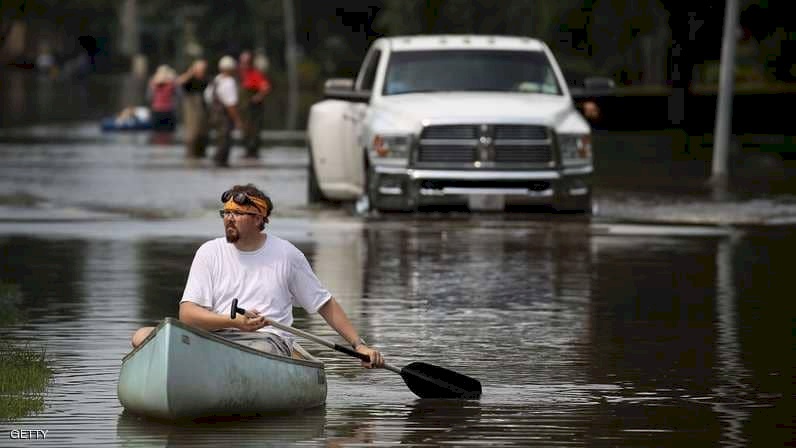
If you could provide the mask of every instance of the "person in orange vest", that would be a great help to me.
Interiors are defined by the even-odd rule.
[[[245,157],[251,159],[257,159],[260,145],[260,135],[264,122],[264,99],[270,93],[272,86],[270,80],[267,75],[253,65],[251,51],[244,51],[240,54],[239,61],[240,109],[244,125],[243,132],[243,142],[246,150]]]

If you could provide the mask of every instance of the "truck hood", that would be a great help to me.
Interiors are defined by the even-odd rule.
[[[575,109],[569,97],[539,94],[500,93],[484,92],[453,92],[451,93],[425,93],[398,95],[382,97],[378,103],[373,105],[374,118],[384,126],[409,130],[419,130],[423,123],[509,123],[538,124],[557,128]]]

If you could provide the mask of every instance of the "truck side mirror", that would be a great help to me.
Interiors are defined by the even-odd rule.
[[[370,101],[371,93],[370,91],[358,91],[354,90],[354,80],[350,78],[331,78],[324,83],[324,97],[327,99],[336,99],[345,101],[366,103]]]
[[[354,84],[354,78],[331,78],[326,80],[324,84],[324,92],[330,89],[337,90],[353,90]]]

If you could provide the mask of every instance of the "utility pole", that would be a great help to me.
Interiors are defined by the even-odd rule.
[[[145,77],[147,72],[147,62],[145,58],[141,53],[140,36],[140,22],[137,0],[123,0],[125,1],[117,6],[121,28],[121,34],[119,50],[126,56],[130,58],[131,64],[131,72],[135,75],[141,77]]]
[[[180,8],[175,16],[176,29],[179,34],[176,56],[175,68],[180,72],[191,65],[192,61],[201,56],[204,51],[197,37],[196,24],[197,18],[202,16],[207,8],[205,5],[187,5]]]
[[[285,55],[288,80],[287,117],[286,128],[292,130],[296,129],[298,110],[298,96],[297,57],[297,51],[295,39],[295,30],[294,19],[293,0],[283,0],[284,34],[285,32]]]
[[[737,38],[736,34],[738,23],[738,0],[726,0],[722,46],[720,65],[720,73],[716,120],[715,125],[711,183],[718,188],[726,188],[728,165],[728,155],[730,147],[731,137],[732,104],[733,98],[736,44]]]

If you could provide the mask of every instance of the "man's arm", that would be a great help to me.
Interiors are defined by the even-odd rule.
[[[237,328],[243,331],[254,331],[265,326],[265,321],[264,317],[253,311],[247,311],[246,316],[237,316],[236,319],[230,319],[229,315],[222,315],[218,314],[189,301],[184,301],[180,303],[179,314],[179,319],[189,325],[210,331],[226,328]]]
[[[371,348],[364,344],[356,345],[360,338],[358,333],[349,320],[345,312],[333,296],[317,311],[327,322],[334,329],[350,344],[355,345],[355,350],[360,353],[370,356],[371,362],[367,363],[363,361],[363,366],[368,368],[381,367],[384,365],[384,360],[382,355],[378,351]]]
[[[183,73],[176,78],[175,82],[179,85],[183,85],[187,83],[192,77],[194,73],[194,66],[191,66]]]

